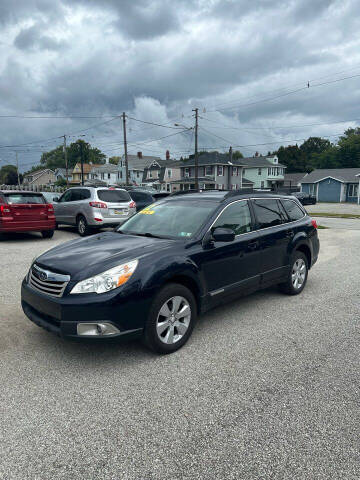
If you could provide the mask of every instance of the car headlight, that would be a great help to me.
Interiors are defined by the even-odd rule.
[[[79,282],[74,286],[70,293],[72,294],[89,293],[98,293],[96,294],[104,293],[117,288],[125,284],[133,274],[138,264],[138,260],[134,260],[113,268],[102,273]]]

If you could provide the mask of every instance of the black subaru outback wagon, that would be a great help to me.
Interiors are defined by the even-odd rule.
[[[161,353],[170,353],[184,345],[191,335],[198,315],[219,304],[239,295],[277,284],[284,293],[295,295],[304,290],[309,270],[318,258],[319,244],[315,221],[311,219],[295,197],[268,194],[212,191],[206,191],[170,196],[157,203],[150,205],[129,219],[113,232],[104,232],[88,238],[78,239],[55,247],[36,258],[22,284],[22,308],[32,322],[64,337],[104,339],[111,337],[141,337],[150,348]]]

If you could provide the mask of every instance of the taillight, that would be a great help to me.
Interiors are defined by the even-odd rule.
[[[106,209],[107,208],[107,204],[102,202],[89,202],[89,205],[94,208],[102,208]]]
[[[318,227],[317,223],[315,219],[311,219],[311,224],[312,222],[313,227],[317,229]]]
[[[3,214],[11,213],[11,212],[10,208],[6,205],[2,205],[4,204],[0,205],[0,215],[5,215]]]
[[[53,205],[49,204],[47,204],[47,209],[48,213],[53,214],[54,212],[54,210]]]
[[[131,201],[129,205],[129,208],[136,208],[136,204],[135,201]]]

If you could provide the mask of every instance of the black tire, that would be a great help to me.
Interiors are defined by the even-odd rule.
[[[283,283],[279,285],[279,289],[284,293],[290,295],[296,295],[301,293],[305,287],[307,281],[308,273],[308,260],[305,254],[299,251],[295,251],[292,257],[290,264],[290,268],[287,280]],[[293,275],[295,272],[297,262],[303,262],[305,269],[305,276],[300,286],[299,287],[299,282],[296,287],[296,281],[294,285]]]
[[[52,238],[54,234],[54,230],[46,230],[48,231],[43,231],[41,232],[44,239],[45,238]]]
[[[90,234],[91,233],[91,229],[88,224],[85,217],[81,215],[79,215],[76,221],[77,231],[80,236],[84,237]]]
[[[149,311],[144,330],[143,341],[147,347],[155,352],[162,354],[168,354],[174,352],[182,347],[187,341],[191,335],[197,318],[197,308],[194,296],[190,290],[181,284],[169,283],[162,288],[156,296]],[[163,306],[168,302],[171,306],[173,297],[182,297],[185,301],[180,305],[180,309],[188,306],[190,309],[190,319],[186,330],[181,338],[172,343],[164,343],[165,341],[160,340],[157,330],[158,317]],[[174,338],[180,334],[175,323],[186,320],[184,319],[175,320],[171,326],[169,322],[169,328],[173,328]]]
[[[59,225],[56,221],[55,228],[55,230],[58,230],[59,229]]]

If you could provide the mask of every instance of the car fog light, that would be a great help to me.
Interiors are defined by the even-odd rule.
[[[108,336],[115,335],[120,333],[119,329],[110,323],[106,322],[102,323],[77,323],[77,334],[80,336]]]

